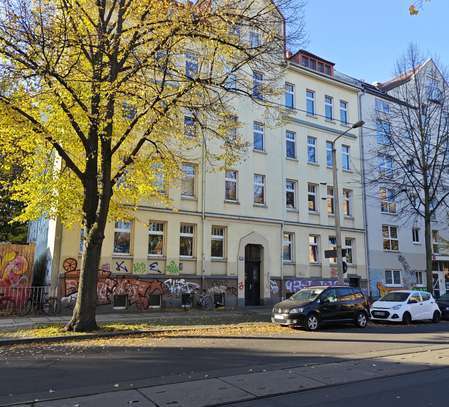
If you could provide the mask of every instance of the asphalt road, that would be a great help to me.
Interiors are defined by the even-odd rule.
[[[404,351],[409,348],[449,345],[449,322],[437,324],[426,323],[408,326],[370,326],[364,330],[349,327],[330,327],[314,333],[286,328],[279,334],[259,333],[242,337],[227,336],[225,331],[195,338],[189,337],[163,338],[135,338],[53,345],[27,346],[11,348],[0,348],[0,406],[8,403],[39,398],[46,394],[55,393],[59,396],[106,391],[119,387],[124,389],[132,387],[174,383],[199,378],[222,376],[308,364],[347,360],[359,354],[388,350]]]

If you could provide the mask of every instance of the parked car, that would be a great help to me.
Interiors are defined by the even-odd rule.
[[[290,298],[275,305],[272,311],[272,322],[284,326],[301,326],[311,331],[317,330],[321,324],[329,322],[350,322],[354,323],[361,328],[365,328],[368,322],[369,308],[366,298],[360,289],[344,286],[321,286],[305,288],[293,294]]]
[[[437,304],[442,314],[442,318],[447,319],[449,319],[449,292],[448,292],[436,299]]]
[[[440,310],[435,300],[430,293],[422,291],[397,290],[399,291],[392,291],[373,303],[370,310],[372,321],[383,321],[402,322],[406,324],[419,320],[431,320],[434,322],[439,322],[441,315]]]

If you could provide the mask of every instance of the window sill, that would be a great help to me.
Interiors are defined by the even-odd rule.
[[[344,219],[347,220],[349,220],[353,221],[355,219],[354,216],[350,215],[344,215]]]
[[[267,155],[267,154],[266,150],[263,150],[253,149],[253,152],[255,153],[264,154],[262,155]]]
[[[396,211],[395,213],[389,212],[381,212],[383,211],[379,212],[384,215],[393,216],[397,216],[397,215]]]
[[[149,254],[147,256],[148,261],[149,260],[166,260],[166,256],[164,255],[159,255],[153,254],[155,255]]]
[[[179,256],[179,260],[186,261],[195,261],[197,260],[196,257],[190,256]],[[181,269],[180,271],[182,271]]]
[[[265,204],[259,204],[255,203],[254,202],[253,207],[263,208],[267,208],[269,207]]]
[[[325,120],[326,122],[331,124],[336,125],[336,121],[335,119],[325,118]]]
[[[240,205],[240,202],[236,200],[226,200],[225,198],[224,202],[225,204]]]
[[[212,257],[210,258],[211,262],[222,263],[226,263],[227,261],[227,259],[225,258]]]
[[[310,118],[318,119],[318,116],[314,113],[306,113],[306,116]]]
[[[330,166],[328,165],[327,164],[326,168],[332,170],[333,170],[333,166],[331,164]]]
[[[296,263],[294,261],[288,260],[283,260],[283,265],[287,265],[294,266]]]
[[[353,171],[352,169],[344,169],[343,167],[342,172],[347,173],[351,173],[352,175]]]
[[[420,242],[412,242],[413,245],[421,246],[423,244]]]
[[[313,162],[307,161],[307,164],[310,165],[318,167],[320,166],[318,162]]]
[[[299,209],[293,208],[287,208],[287,210],[286,208],[287,212],[294,213],[299,213]]]
[[[386,253],[398,253],[401,251],[397,250],[384,250],[386,249],[382,250]]]
[[[286,160],[296,162],[300,161],[297,159],[299,158],[294,157],[286,157]]]
[[[197,201],[197,197],[191,196],[185,196],[181,195],[181,200],[192,201]]]
[[[319,217],[319,211],[309,211],[311,210],[308,211],[309,215],[318,215]]]
[[[113,253],[112,256],[112,258],[121,258],[132,259],[133,257],[133,255],[129,253]]]
[[[321,266],[321,262],[312,263],[314,262],[310,263],[309,262],[309,266]]]
[[[328,213],[328,217],[334,218],[335,216],[335,214],[333,213]]]

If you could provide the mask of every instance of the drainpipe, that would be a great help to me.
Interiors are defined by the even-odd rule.
[[[286,203],[286,196],[285,189],[286,185],[285,180],[285,158],[283,154],[284,138],[284,132],[282,127],[281,129],[281,152],[280,157],[282,158],[281,173],[281,177],[282,197],[283,213],[280,231],[280,272],[281,282],[280,297],[281,301],[284,300],[284,273],[283,250],[283,236],[284,232],[285,220],[287,216]],[[270,297],[271,295],[271,281],[270,283]],[[294,243],[293,248],[296,246]]]
[[[361,176],[362,186],[363,194],[362,192],[363,213],[364,223],[365,253],[368,285],[368,295],[371,296],[371,287],[370,268],[369,247],[368,230],[367,207],[367,195],[365,177],[366,170],[365,166],[366,162],[365,157],[363,135],[363,125],[359,130],[359,142],[361,154]],[[359,120],[363,120],[362,107],[362,96],[365,95],[365,91],[358,92],[358,100]]]
[[[201,245],[201,293],[204,289],[205,269],[205,214],[206,192],[206,159],[205,161],[206,149],[205,143],[204,139],[202,145],[201,168],[201,175],[202,187],[201,194],[202,192],[201,209],[201,236],[202,234]]]

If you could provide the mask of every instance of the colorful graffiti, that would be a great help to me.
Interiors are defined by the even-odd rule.
[[[294,293],[304,288],[314,286],[334,286],[338,284],[337,280],[333,279],[323,279],[319,280],[311,279],[287,279],[284,281],[284,285],[286,292],[290,293]]]
[[[32,267],[34,259],[34,245],[24,245],[4,244],[0,244],[0,287],[8,288],[27,287],[32,285]]]

